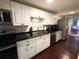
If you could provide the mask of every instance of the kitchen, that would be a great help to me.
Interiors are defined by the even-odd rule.
[[[49,9],[49,6],[51,6],[51,2],[49,1],[52,1],[53,4],[53,0],[45,1],[39,0],[38,1],[28,0],[0,0],[0,58],[3,59],[31,59],[39,55],[42,55],[39,53],[44,53],[42,52],[50,48],[55,46],[56,45],[60,42],[63,41],[67,41],[69,35],[74,36],[78,36],[79,34],[77,33],[78,31],[78,27],[77,29],[78,25],[76,20],[76,25],[74,25],[74,23],[75,21],[72,20],[76,19],[78,20],[79,19],[78,15],[78,11],[75,7],[76,11],[76,15],[73,11],[73,8],[71,12],[70,9],[67,13],[67,10],[64,14],[64,10],[59,10],[60,13],[55,12],[53,6],[52,8],[50,7]],[[70,2],[72,1],[68,1],[66,2]],[[52,59],[54,58],[49,58]],[[44,6],[43,4],[44,2]],[[47,5],[47,9],[46,7]],[[40,59],[42,59],[41,57]],[[33,4],[34,3],[36,4]],[[69,40],[68,41],[69,43]],[[74,42],[75,44],[75,41]]]

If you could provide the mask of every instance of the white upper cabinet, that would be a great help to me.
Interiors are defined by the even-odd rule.
[[[30,7],[16,2],[12,1],[11,0],[11,5],[12,15],[13,21],[13,25],[20,26],[25,25],[29,25],[30,15]]]
[[[12,13],[13,25],[19,25],[17,26],[26,25],[31,25],[38,24],[38,26],[43,25],[51,25],[56,23],[58,21],[54,19],[56,18],[52,17],[55,15],[53,14],[48,12],[35,8],[29,6],[19,3],[12,1],[11,2],[11,7]]]
[[[0,9],[3,9],[10,10],[10,1],[8,0],[0,0]]]
[[[39,9],[33,8],[31,8],[31,16],[35,17],[39,17],[44,18],[45,17],[44,13],[45,12]]]
[[[53,24],[53,14],[46,12],[45,13],[45,20],[43,22],[44,26],[45,25]]]
[[[42,25],[43,21],[44,19],[45,21],[45,11],[43,11],[39,9],[35,8],[31,8],[31,17],[33,17],[33,19],[31,19],[31,23],[34,24],[38,23],[36,24],[41,25]]]
[[[41,10],[35,8],[31,8],[31,17],[37,17],[31,20],[33,20],[33,24],[35,22],[39,23],[43,25],[48,25],[51,24],[49,25],[54,24],[57,23],[54,21],[56,21],[54,17],[53,19],[54,14]],[[40,18],[42,19],[41,23],[40,21],[39,17]]]

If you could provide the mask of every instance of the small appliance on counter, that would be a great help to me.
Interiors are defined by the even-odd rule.
[[[33,36],[33,32],[32,34],[33,31],[33,28],[31,26],[29,30],[30,36]]]
[[[47,29],[46,30],[51,33],[51,32],[55,32],[59,30],[58,27],[58,25],[47,25]]]

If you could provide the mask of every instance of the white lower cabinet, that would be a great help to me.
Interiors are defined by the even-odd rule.
[[[43,39],[43,44],[44,42],[43,46],[44,44],[44,49],[48,48],[50,45],[50,34],[43,36],[44,38]]]
[[[17,42],[17,49],[18,59],[28,59],[28,50],[27,52],[28,48],[26,50],[26,46],[23,44],[19,42],[21,41]]]
[[[36,38],[36,53],[38,53],[42,51],[50,46],[50,34],[47,34]]]
[[[31,56],[32,58],[35,54],[35,38],[31,38],[33,39],[29,39],[17,42],[17,47],[18,59],[31,59]]]
[[[17,44],[17,47],[18,59],[30,59],[34,56],[42,51],[50,46],[50,34],[45,34],[47,35],[40,36],[33,38],[20,41],[19,41],[15,44]]]
[[[18,59],[29,59],[28,54],[28,47],[26,50],[25,46],[21,47],[23,46],[19,46],[18,48],[17,46],[18,55]]]
[[[35,38],[31,38],[33,39],[30,39],[30,43],[28,47],[28,55],[29,59],[36,55],[35,47],[36,49],[35,44]]]
[[[58,42],[61,38],[61,31],[57,31],[56,34],[56,42]]]
[[[37,37],[36,40],[36,54],[37,54],[43,50],[43,48],[42,37],[40,36],[41,37]]]

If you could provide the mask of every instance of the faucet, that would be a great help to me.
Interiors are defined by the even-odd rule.
[[[32,30],[33,32],[33,28],[31,26],[29,31],[31,36],[33,35]]]
[[[42,28],[42,26],[38,26],[40,27],[37,27],[37,32],[40,33],[40,31]]]

